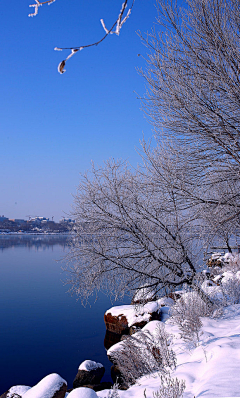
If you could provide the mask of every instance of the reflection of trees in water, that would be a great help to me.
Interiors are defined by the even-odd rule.
[[[59,245],[64,248],[68,248],[71,240],[71,235],[4,235],[0,236],[0,250],[2,251],[5,249],[11,248],[16,246],[21,247],[40,249],[48,249],[56,245]]]

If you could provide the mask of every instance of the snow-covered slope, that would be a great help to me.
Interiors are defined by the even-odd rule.
[[[173,326],[167,320],[166,325],[166,330],[173,335],[173,348],[177,355],[177,366],[172,376],[180,379],[184,379],[186,383],[186,388],[182,398],[205,398],[240,397],[240,304],[236,304],[225,308],[222,316],[216,319],[206,318],[202,318],[203,325],[200,340],[200,345],[190,351],[187,346],[182,340],[177,326]],[[146,390],[146,398],[153,398],[152,392],[158,390],[160,383],[159,375],[155,374],[140,378],[137,384],[124,391],[119,391],[120,398],[144,398],[144,390]],[[105,390],[97,393],[98,397],[106,398],[109,393]]]

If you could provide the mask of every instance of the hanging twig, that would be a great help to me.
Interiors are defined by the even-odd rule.
[[[125,11],[126,11],[129,0],[125,0],[120,11],[118,18],[109,30],[107,29],[103,19],[100,20],[101,23],[105,32],[105,34],[101,39],[96,42],[82,46],[61,48],[62,47],[55,47],[54,50],[58,51],[67,50],[71,50],[71,53],[64,60],[59,63],[58,68],[59,73],[63,74],[66,70],[64,68],[67,60],[71,58],[74,54],[83,49],[89,47],[96,46],[102,42],[110,34],[114,34],[119,35],[121,29],[123,25],[129,17],[134,4],[136,0],[132,0],[131,6],[128,10],[126,15],[124,16]],[[35,12],[28,16],[36,16],[38,13],[38,8],[45,4],[51,5],[50,4],[57,0],[50,0],[42,2],[35,0],[37,4],[33,4],[29,6],[35,8]]]

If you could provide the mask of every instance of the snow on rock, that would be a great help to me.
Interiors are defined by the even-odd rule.
[[[51,398],[55,397],[60,398],[64,398],[66,393],[67,387],[67,382],[57,374],[54,373],[49,375],[44,378],[37,384],[22,395],[22,398]]]
[[[73,382],[73,388],[76,388],[81,387],[87,385],[96,385],[101,383],[101,380],[105,372],[105,369],[103,365],[94,361],[90,360],[86,360],[80,364],[77,374]]]
[[[78,369],[81,370],[89,371],[94,370],[98,368],[102,368],[104,366],[100,363],[98,363],[94,361],[90,360],[85,360],[85,361],[81,363]]]
[[[104,318],[107,330],[116,333],[120,334],[125,331],[127,331],[130,327],[134,325],[142,327],[148,322],[153,319],[157,319],[160,317],[161,307],[162,305],[158,301],[149,302],[144,305],[128,305],[116,306],[111,308],[105,313]]]
[[[18,385],[12,387],[4,394],[6,397],[7,398],[12,398],[16,397],[16,394],[20,396],[21,396],[28,391],[28,390],[32,388],[28,386]]]
[[[152,321],[145,325],[142,329],[143,332],[146,331],[150,332],[151,334],[155,334],[157,329],[162,323],[161,321],[155,320],[153,321]]]
[[[80,387],[71,391],[69,395],[68,394],[68,398],[96,398],[98,397],[95,391],[91,389],[84,387]]]
[[[205,317],[201,318],[203,324],[200,345],[190,351],[180,337],[180,332],[177,326],[167,321],[165,325],[167,332],[173,336],[172,347],[177,356],[177,367],[171,376],[180,379],[184,379],[186,383],[186,388],[183,394],[183,398],[210,398],[233,397],[240,397],[240,379],[238,376],[240,373],[240,304],[235,304],[225,308],[221,317],[216,319]],[[158,374],[145,376],[138,380],[138,383],[132,386],[126,391],[119,391],[120,398],[135,398],[144,397],[144,391],[146,388],[146,398],[153,398],[153,392],[158,390],[160,385],[160,379]],[[147,324],[145,328],[149,327],[152,333],[154,330],[154,324],[157,328],[157,321]],[[98,397],[105,398],[108,394],[108,390],[97,392]]]
[[[112,358],[112,354],[115,352],[120,351],[124,349],[124,342],[122,341],[119,342],[111,346],[107,351],[107,355],[110,359]]]

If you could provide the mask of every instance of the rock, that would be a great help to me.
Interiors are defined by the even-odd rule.
[[[37,384],[22,395],[22,398],[64,398],[67,390],[67,382],[57,374],[54,373],[49,375],[44,378]]]
[[[113,333],[121,335],[129,332],[128,322],[126,316],[122,315],[124,314],[117,315],[119,316],[114,316],[110,313],[105,313],[104,318],[104,320],[106,327],[107,330]]]
[[[112,345],[113,345],[119,342],[120,340],[122,335],[120,334],[115,333],[111,332],[108,330],[106,330],[106,332],[104,340],[104,346],[107,351]]]
[[[98,398],[98,397],[95,391],[89,388],[84,387],[80,387],[73,390],[69,393],[68,398]]]
[[[84,387],[92,389],[97,392],[97,391],[101,391],[107,389],[112,389],[110,388],[114,385],[110,382],[102,382],[102,383],[94,385],[86,385],[82,387]]]
[[[100,384],[102,378],[105,372],[105,369],[103,365],[99,363],[93,362],[95,361],[85,360],[79,367],[78,372],[73,382],[73,387],[74,389],[85,385],[96,385]]]
[[[111,376],[114,383],[118,383],[120,391],[121,390],[127,390],[128,388],[128,386],[124,381],[118,367],[115,365],[114,364],[111,368]]]
[[[104,316],[105,325],[108,331],[121,335],[125,334],[129,334],[130,328],[132,326],[141,328],[146,325],[149,321],[154,320],[160,319],[161,306],[157,301],[149,302],[144,305],[126,305],[113,307],[107,311]]]
[[[174,293],[170,293],[169,292],[168,297],[174,301],[174,302],[179,299],[181,298],[181,294],[177,292],[172,292]]]
[[[17,395],[21,397],[25,393],[32,388],[28,386],[17,385],[10,388],[10,389],[0,396],[0,398],[18,398]]]

